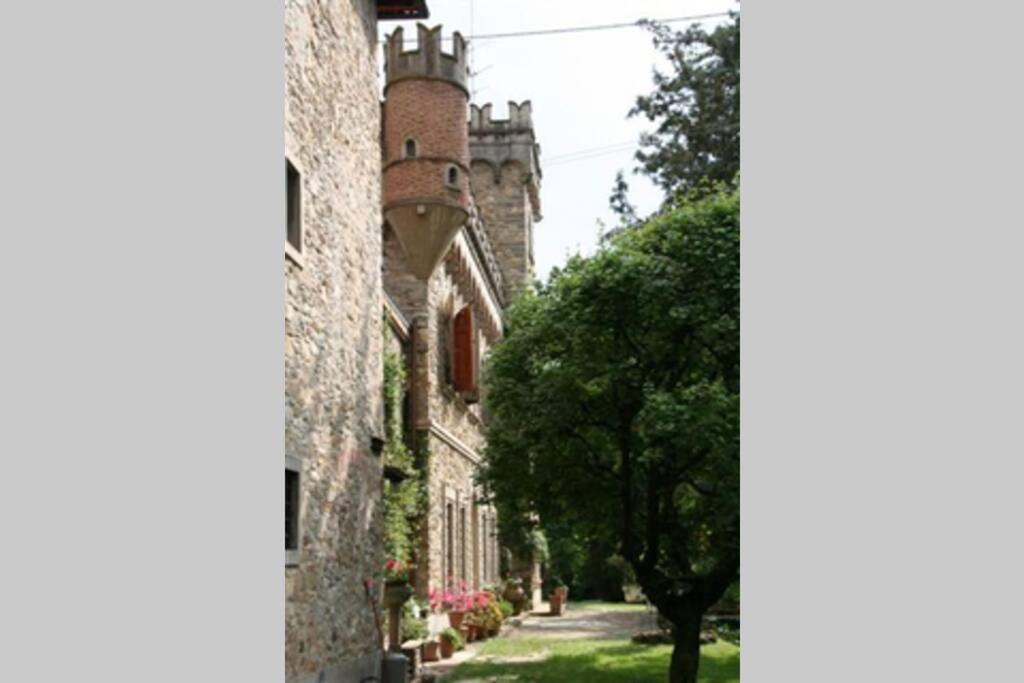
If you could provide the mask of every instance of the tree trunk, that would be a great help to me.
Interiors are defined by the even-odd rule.
[[[697,683],[700,654],[700,634],[703,614],[698,610],[688,610],[672,619],[674,626],[673,632],[674,640],[674,646],[671,658],[669,677],[669,683]]]

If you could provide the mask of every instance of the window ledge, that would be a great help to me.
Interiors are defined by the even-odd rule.
[[[301,269],[305,266],[303,254],[293,247],[292,244],[286,241],[285,244],[285,253],[286,259],[291,260],[297,267]]]

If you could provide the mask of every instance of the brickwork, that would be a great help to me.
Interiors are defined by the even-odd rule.
[[[468,144],[468,130],[464,124],[467,117],[467,100],[464,92],[446,81],[428,80],[405,80],[391,86],[386,93],[384,127],[385,151],[385,164],[405,157],[404,142],[411,137],[417,142],[419,157],[439,156],[452,159],[465,167],[469,163]],[[423,105],[427,102],[431,103],[429,107]]]
[[[420,203],[431,202],[450,203],[466,209],[469,205],[469,180],[465,171],[459,168],[455,185],[448,185],[447,178],[452,162],[442,159],[418,159],[414,161],[404,161],[391,165],[385,172],[386,181],[384,201],[386,205],[394,205],[403,202]]]

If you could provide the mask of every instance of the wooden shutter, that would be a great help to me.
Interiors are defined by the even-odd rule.
[[[475,333],[471,308],[467,305],[456,315],[453,326],[454,348],[454,387],[458,392],[476,393],[476,373],[475,350],[474,337]]]

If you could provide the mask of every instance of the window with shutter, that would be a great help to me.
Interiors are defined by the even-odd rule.
[[[475,329],[471,306],[465,306],[455,317],[453,326],[454,348],[454,388],[470,401],[476,400],[477,390],[477,375]]]

